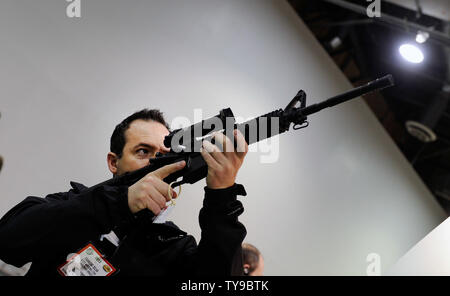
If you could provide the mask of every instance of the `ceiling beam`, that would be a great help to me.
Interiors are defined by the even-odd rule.
[[[450,36],[442,32],[434,30],[429,28],[409,21],[405,19],[403,19],[390,15],[386,13],[381,13],[381,17],[375,17],[371,18],[376,22],[385,23],[398,27],[399,27],[409,33],[414,32],[421,31],[429,33],[430,37],[431,38],[442,45],[450,47]],[[360,14],[367,15],[366,7],[355,4],[342,0],[323,0],[325,1]]]

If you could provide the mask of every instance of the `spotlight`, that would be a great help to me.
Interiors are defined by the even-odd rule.
[[[329,43],[330,47],[334,50],[338,48],[338,47],[342,45],[342,41],[340,37],[338,36],[334,37]]]
[[[424,60],[424,56],[422,52],[417,46],[410,44],[404,44],[399,47],[399,51],[402,57],[409,62],[414,63],[420,63]]]
[[[424,43],[429,37],[429,33],[421,31],[418,31],[418,32],[416,36],[416,42],[420,44]]]

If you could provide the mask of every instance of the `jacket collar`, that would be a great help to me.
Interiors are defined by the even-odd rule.
[[[89,187],[87,187],[82,184],[72,181],[71,180],[70,184],[74,190],[75,190],[77,194],[78,193],[88,188]]]

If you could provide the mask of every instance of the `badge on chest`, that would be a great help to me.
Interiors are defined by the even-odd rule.
[[[58,272],[63,276],[108,276],[114,273],[116,270],[101,254],[92,244],[88,244],[78,252],[70,255],[65,263],[58,268]]]

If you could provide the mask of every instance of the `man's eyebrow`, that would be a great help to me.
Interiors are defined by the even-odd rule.
[[[133,150],[134,150],[139,147],[145,147],[152,150],[156,150],[158,148],[153,145],[148,144],[144,143],[140,143],[138,144],[135,146],[134,146]]]

